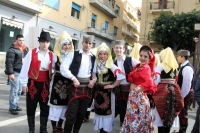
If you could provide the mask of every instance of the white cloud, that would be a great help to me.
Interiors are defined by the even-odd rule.
[[[127,0],[132,6],[133,7],[141,7],[142,3],[142,0]]]

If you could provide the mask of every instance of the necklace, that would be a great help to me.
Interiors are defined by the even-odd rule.
[[[104,70],[105,68],[105,66],[106,62],[104,61],[105,62],[100,61],[100,64],[99,62],[98,66],[100,70]]]

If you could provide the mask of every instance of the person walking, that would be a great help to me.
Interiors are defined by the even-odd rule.
[[[82,49],[69,53],[66,59],[61,63],[60,70],[61,74],[72,81],[72,84],[69,91],[68,96],[68,108],[65,115],[66,117],[65,125],[64,129],[64,133],[71,133],[71,132],[73,128],[73,133],[78,133],[80,129],[87,111],[87,108],[89,104],[91,97],[91,87],[92,89],[94,85],[96,81],[97,80],[92,78],[92,74],[95,60],[95,56],[90,51],[93,46],[94,39],[94,35],[84,35],[83,38],[82,45]]]
[[[6,71],[5,71],[8,76],[9,76],[8,78],[11,89],[10,88],[9,106],[9,112],[13,115],[18,115],[18,111],[20,111],[23,109],[19,107],[18,102],[19,99],[22,91],[22,88],[20,84],[19,78],[19,74],[22,68],[22,66],[24,58],[28,52],[28,47],[26,47],[24,43],[24,39],[23,35],[17,35],[16,37],[16,41],[12,44],[6,53],[6,59],[5,63]]]
[[[26,93],[26,107],[27,117],[29,129],[29,133],[34,133],[35,131],[35,115],[37,104],[39,101],[40,107],[40,133],[47,133],[47,124],[49,112],[48,100],[50,79],[52,74],[52,69],[54,68],[57,57],[52,53],[54,52],[49,51],[48,48],[50,44],[50,40],[51,40],[49,32],[41,32],[40,37],[38,37],[39,45],[40,46],[29,51],[24,61],[24,63],[21,71],[19,76],[23,91]]]
[[[72,39],[69,34],[65,31],[63,31],[59,37],[54,47],[54,52],[57,57],[57,61],[55,65],[55,72],[53,76],[50,84],[49,99],[48,105],[50,106],[49,113],[49,118],[51,121],[52,126],[53,130],[53,133],[62,133],[63,131],[62,124],[64,120],[65,122],[65,113],[67,109],[67,94],[68,94],[71,83],[70,79],[68,79],[62,76],[60,72],[60,65],[67,57],[69,53],[74,51],[73,42],[72,44]]]

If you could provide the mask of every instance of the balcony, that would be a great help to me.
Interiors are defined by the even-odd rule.
[[[175,8],[175,2],[173,1],[168,1],[164,2],[160,1],[162,2],[150,2],[150,13],[158,13],[162,11],[169,12],[174,12]]]
[[[129,20],[128,24],[126,25],[128,25],[134,29],[135,30],[137,30],[137,25],[136,27],[135,23],[130,20]]]
[[[90,0],[90,4],[92,5],[106,14],[112,18],[117,18],[117,11],[114,10],[113,4],[114,0],[110,1],[111,0]]]
[[[127,24],[129,21],[128,16],[127,18],[124,14],[123,17],[124,24],[125,22]]]
[[[131,16],[134,20],[138,20],[137,13],[136,14],[135,10],[133,10],[129,9],[127,12],[129,16]]]
[[[122,26],[122,32],[124,35],[128,35],[128,31],[124,28]]]
[[[106,24],[98,25],[93,23],[89,23],[86,31],[88,34],[91,34],[105,39],[111,41],[115,40],[116,35],[117,34],[111,31],[108,31],[105,27],[104,25]]]
[[[0,3],[7,5],[13,8],[19,9],[29,13],[34,14],[42,13],[42,1],[41,4],[39,0],[23,0],[23,3],[22,0],[0,0]]]
[[[131,38],[135,40],[135,41],[139,41],[138,37],[132,33],[131,34]]]

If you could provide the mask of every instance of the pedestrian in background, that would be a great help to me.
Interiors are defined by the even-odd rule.
[[[9,112],[14,115],[18,115],[18,111],[20,111],[23,109],[18,106],[18,101],[20,97],[22,90],[19,80],[19,74],[21,70],[23,62],[24,57],[25,57],[28,52],[28,48],[26,47],[24,43],[24,39],[23,35],[17,35],[16,37],[16,41],[11,45],[6,54],[6,60],[5,65],[6,69],[5,73],[9,76],[9,80],[11,88],[10,90],[9,107]]]

